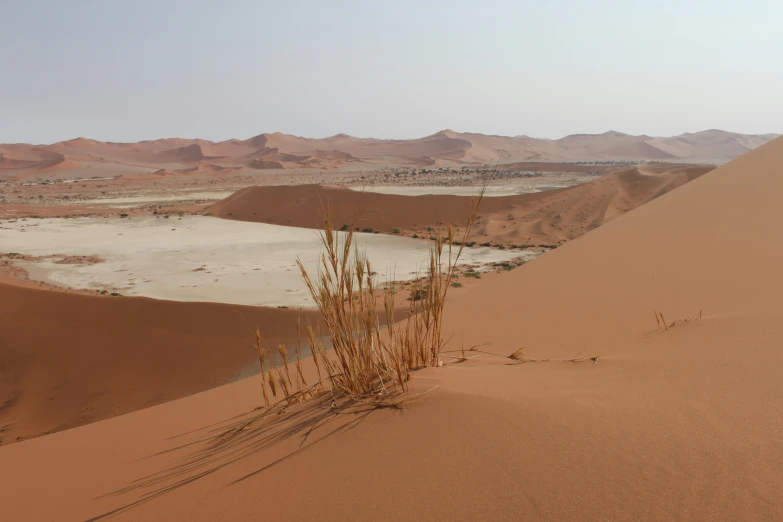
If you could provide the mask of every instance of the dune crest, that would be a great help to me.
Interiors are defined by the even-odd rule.
[[[491,241],[504,244],[548,244],[576,238],[612,219],[678,187],[710,171],[712,167],[700,166],[659,171],[630,167],[608,174],[586,183],[567,188],[535,193],[486,198],[482,204],[481,215],[472,239],[478,242]],[[427,235],[427,228],[448,224],[463,225],[470,205],[470,196],[437,195],[407,196],[366,192],[342,188],[312,185],[248,187],[208,207],[204,212],[222,218],[319,229],[326,205],[331,205],[337,212],[336,228],[350,222],[355,214],[360,214],[358,226],[388,233],[401,229]]]

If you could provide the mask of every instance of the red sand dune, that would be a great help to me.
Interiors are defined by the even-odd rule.
[[[253,346],[255,330],[258,326],[271,348],[296,338],[297,318],[314,319],[314,312],[205,303],[185,303],[130,297],[99,297],[25,288],[0,283],[0,418],[0,444],[77,426],[144,408],[189,395],[226,383],[257,361]]]
[[[701,166],[656,172],[631,167],[603,176],[593,181],[565,189],[512,196],[484,198],[474,240],[519,244],[558,242],[574,238],[713,169]],[[354,215],[361,214],[357,226],[389,233],[396,228],[427,234],[427,227],[450,223],[463,226],[470,207],[471,197],[446,195],[404,196],[374,193],[314,185],[268,186],[246,188],[207,208],[206,212],[223,218],[301,227],[319,228],[327,207],[331,205],[337,214],[334,225],[338,227],[350,223]]]
[[[612,131],[598,135],[578,134],[554,140],[532,138],[525,136],[510,137],[458,132],[444,130],[427,137],[405,140],[388,140],[353,137],[343,134],[321,139],[298,137],[280,133],[262,134],[246,140],[233,139],[219,142],[197,139],[171,138],[130,143],[103,142],[82,138],[46,145],[0,144],[0,154],[6,153],[6,160],[0,159],[3,177],[30,175],[34,165],[13,161],[17,156],[46,152],[60,155],[76,163],[67,165],[71,176],[94,175],[96,170],[88,170],[91,162],[114,162],[136,172],[139,167],[149,168],[151,172],[163,167],[179,171],[173,164],[191,167],[194,162],[207,161],[229,167],[245,167],[267,169],[324,169],[349,168],[356,163],[414,167],[457,166],[480,167],[499,163],[503,167],[524,162],[567,162],[658,161],[723,163],[774,139],[777,135],[747,135],[716,130],[711,130],[671,137],[634,136]],[[574,170],[582,170],[585,165],[574,165]]]
[[[197,162],[206,158],[198,144],[193,144],[156,153],[155,159],[159,162],[164,163],[172,162],[173,163],[188,163]]]
[[[0,475],[3,507],[9,520],[209,520],[267,519],[418,520],[777,520],[783,517],[783,451],[783,396],[779,376],[783,363],[783,279],[779,276],[783,250],[774,233],[783,223],[782,139],[766,145],[611,222],[518,269],[480,285],[447,303],[445,337],[453,336],[452,347],[482,345],[482,349],[507,355],[525,346],[531,363],[510,365],[508,360],[483,354],[464,363],[414,373],[414,390],[433,390],[401,412],[384,410],[346,415],[331,414],[328,403],[304,403],[270,419],[245,422],[261,402],[257,380],[250,379],[142,411],[0,449],[0,467],[14,471]],[[660,328],[652,311],[663,312],[668,326]],[[588,358],[584,363],[566,362],[575,357]]]

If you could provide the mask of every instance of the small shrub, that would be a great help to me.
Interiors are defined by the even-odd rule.
[[[486,247],[490,247],[492,246],[490,242],[486,242],[484,243],[483,243],[479,246]]]
[[[349,230],[349,226],[347,224],[343,224],[339,229],[339,230],[344,232]]]
[[[370,227],[366,227],[368,228],[363,228],[361,231],[365,233],[373,233],[374,231],[374,229]]]
[[[394,233],[392,234],[399,234],[401,233],[401,229],[397,228],[394,228],[392,232]]]
[[[477,244],[476,243],[475,241],[471,241],[464,244],[469,247],[473,247]]]
[[[313,278],[298,258],[297,265],[323,320],[329,341],[328,350],[322,335],[317,335],[311,323],[305,326],[319,381],[310,387],[298,381],[295,386],[288,376],[288,368],[277,370],[278,378],[274,380],[271,369],[263,364],[267,353],[260,340],[260,332],[256,332],[256,342],[262,373],[266,373],[269,386],[274,397],[277,383],[283,388],[283,400],[290,404],[319,393],[330,393],[334,405],[342,398],[382,406],[398,407],[399,401],[394,394],[406,391],[411,371],[428,366],[441,367],[440,354],[447,340],[443,338],[442,318],[448,289],[451,285],[463,248],[454,253],[442,246],[454,238],[454,229],[449,227],[447,235],[439,237],[436,244],[431,245],[428,263],[422,278],[412,283],[409,320],[399,325],[394,322],[394,301],[390,286],[381,290],[374,284],[370,261],[353,251],[353,233],[339,240],[330,225],[331,209],[328,209],[324,229],[320,232],[323,249],[320,261],[321,268]],[[468,235],[473,227],[484,192],[473,199],[464,236]],[[383,303],[387,326],[382,337],[377,307],[379,301]],[[266,385],[262,385],[266,406],[270,405]],[[285,347],[280,352],[285,365]]]
[[[469,271],[464,274],[466,278],[467,277],[476,279],[480,279],[481,278],[481,274],[478,272],[472,270],[470,271]]]
[[[464,286],[459,282],[455,282],[451,284],[452,287],[457,288]]]
[[[412,238],[413,237],[414,238],[418,238],[421,237],[417,234],[413,234]]]
[[[411,297],[409,298],[413,301],[418,301],[423,299],[427,296],[428,288],[429,287],[423,287],[425,288],[420,288],[414,289],[411,293]]]

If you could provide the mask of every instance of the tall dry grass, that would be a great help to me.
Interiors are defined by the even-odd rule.
[[[443,337],[443,315],[446,298],[467,240],[474,227],[484,192],[484,188],[471,201],[467,222],[460,235],[461,241],[455,243],[456,229],[451,223],[432,240],[427,263],[412,286],[407,320],[395,324],[395,290],[392,281],[380,288],[375,280],[370,260],[360,253],[354,233],[358,216],[345,233],[334,229],[331,209],[327,210],[321,235],[323,249],[317,273],[313,274],[297,259],[302,276],[322,317],[329,346],[310,323],[304,327],[318,374],[318,381],[310,386],[305,381],[301,366],[302,348],[297,345],[296,382],[291,379],[285,346],[278,349],[284,365],[274,368],[272,352],[264,348],[258,331],[256,343],[263,376],[262,383],[264,399],[267,406],[271,403],[270,394],[277,399],[278,391],[288,403],[328,390],[336,400],[344,398],[381,404],[395,401],[401,392],[406,392],[411,371],[429,366],[441,366],[440,355],[446,341]],[[386,329],[380,319],[385,317]]]

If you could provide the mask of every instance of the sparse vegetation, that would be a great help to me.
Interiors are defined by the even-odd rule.
[[[263,346],[260,333],[256,332],[256,344],[262,375],[262,391],[267,408],[280,392],[283,401],[296,402],[330,391],[334,403],[341,399],[365,402],[378,406],[399,406],[399,394],[406,391],[410,372],[426,366],[441,366],[440,354],[445,342],[442,336],[443,311],[448,287],[460,285],[452,281],[463,247],[453,250],[454,229],[450,225],[445,234],[438,233],[430,249],[429,263],[424,276],[413,282],[408,320],[395,325],[394,289],[391,283],[381,290],[376,286],[370,261],[358,253],[352,231],[341,238],[331,226],[331,212],[328,211],[321,237],[324,248],[317,276],[311,275],[298,258],[297,263],[312,297],[323,318],[331,350],[310,323],[305,328],[319,380],[311,385],[306,384],[301,367],[301,347],[297,346],[296,383],[291,377],[284,345],[277,348],[284,366],[273,369],[270,351]],[[484,191],[473,201],[464,236],[471,232]],[[383,310],[388,328],[381,329],[379,306]]]

